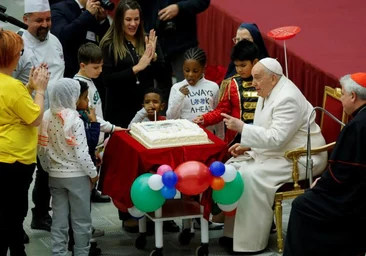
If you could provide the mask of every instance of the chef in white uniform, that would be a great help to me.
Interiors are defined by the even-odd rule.
[[[292,181],[292,163],[283,156],[287,150],[306,147],[307,137],[307,120],[313,108],[293,82],[283,75],[283,69],[276,59],[269,58],[263,58],[252,68],[253,84],[256,88],[259,97],[255,113],[253,125],[247,125],[240,120],[223,114],[226,128],[241,132],[241,143],[233,146],[229,149],[234,157],[226,163],[236,167],[244,180],[245,188],[242,196],[239,200],[235,217],[225,217],[224,236],[222,240],[231,241],[233,252],[257,252],[266,248],[273,219],[273,204],[276,191],[283,183]],[[315,122],[315,115],[313,115],[310,122],[310,134],[313,147],[326,145],[319,126]],[[327,154],[323,153],[313,156],[315,176],[324,169],[327,163]],[[305,168],[299,166],[301,179],[305,179]]]
[[[21,30],[17,33],[21,34],[24,41],[24,52],[19,61],[16,69],[13,74],[14,77],[20,80],[25,84],[28,83],[30,73],[32,66],[36,67],[43,63],[47,64],[50,74],[50,78],[48,86],[48,90],[52,90],[52,85],[59,79],[63,77],[65,65],[62,46],[58,39],[49,32],[51,27],[51,14],[48,0],[25,0],[24,3],[25,6],[23,20],[28,26],[28,30]],[[48,91],[45,94],[45,110],[49,109]]]
[[[49,107],[49,92],[52,88],[53,84],[59,79],[63,77],[65,68],[62,45],[56,37],[50,33],[51,23],[51,14],[48,0],[24,0],[24,12],[23,21],[28,25],[28,29],[17,31],[22,36],[24,43],[24,51],[13,74],[13,77],[19,79],[26,85],[28,82],[31,69],[40,65],[47,65],[50,73],[49,83],[45,92],[44,108],[45,112]],[[36,229],[40,229],[50,231],[51,224],[52,220],[49,214],[50,197],[50,193],[48,185],[48,174],[37,164],[36,180],[32,196],[33,202],[35,206],[32,210],[32,219],[31,228]],[[28,242],[28,238],[25,234],[25,241]]]

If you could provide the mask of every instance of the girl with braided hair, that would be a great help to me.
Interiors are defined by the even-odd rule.
[[[192,121],[197,116],[202,115],[216,108],[218,102],[219,92],[219,88],[217,84],[204,78],[204,71],[206,64],[206,54],[202,49],[195,47],[187,50],[184,55],[183,73],[185,78],[184,80],[173,85],[170,92],[167,114],[167,119],[185,119]],[[222,123],[207,127],[207,129],[213,132],[222,139],[224,138],[224,129]]]

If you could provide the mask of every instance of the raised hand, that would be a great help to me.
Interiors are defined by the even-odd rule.
[[[139,66],[139,71],[143,70],[150,64],[152,59],[154,55],[153,49],[151,44],[147,44],[146,47],[145,51],[143,55],[139,61],[140,62],[136,65]]]
[[[189,84],[183,85],[182,88],[181,86],[179,90],[182,94],[187,95],[189,94],[189,90],[188,87],[187,89],[188,85]]]
[[[85,9],[91,13],[92,15],[96,15],[99,11],[100,6],[100,2],[96,0],[87,0],[86,4]]]
[[[97,121],[96,114],[96,109],[91,107],[90,106],[88,110],[85,110],[85,112],[90,122],[95,122]]]
[[[170,20],[174,18],[178,15],[179,11],[179,8],[177,4],[172,4],[159,11],[158,15],[160,20],[165,21]]]
[[[41,64],[40,66],[36,68],[32,67],[29,78],[28,86],[29,88],[37,91],[41,91],[41,92],[46,90],[48,84],[49,78],[50,75],[46,66]]]
[[[231,130],[236,131],[241,133],[245,123],[239,119],[233,117],[229,115],[222,113],[221,112],[221,116],[225,117],[224,118],[223,120],[227,128]]]

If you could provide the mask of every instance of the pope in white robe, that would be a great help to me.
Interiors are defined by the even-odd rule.
[[[259,98],[256,109],[253,125],[244,124],[241,120],[222,114],[227,128],[241,132],[241,143],[233,145],[229,150],[234,157],[226,163],[234,166],[240,173],[244,181],[245,186],[243,194],[238,203],[236,215],[232,217],[225,217],[224,236],[228,238],[233,238],[233,252],[255,252],[263,250],[267,247],[273,216],[273,207],[275,193],[281,185],[292,180],[292,163],[284,157],[286,151],[292,149],[306,147],[307,139],[307,122],[313,108],[293,82],[283,75],[282,66],[273,58],[264,58],[252,68],[253,84],[256,88]],[[310,122],[310,129],[311,143],[313,147],[325,145],[325,141],[318,126],[315,122],[315,115],[313,115]],[[327,154],[323,153],[312,157],[314,164],[313,171],[315,175],[320,173],[325,167],[327,163]],[[300,179],[305,179],[305,168],[300,165]]]

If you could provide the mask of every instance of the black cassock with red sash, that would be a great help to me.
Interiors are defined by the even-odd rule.
[[[323,174],[321,178],[313,188],[308,190],[302,195],[298,197],[293,201],[284,251],[284,256],[325,256],[329,255],[346,256],[365,255],[366,247],[366,105],[364,105],[354,112],[354,118],[344,127],[339,136],[330,158],[328,168]]]

